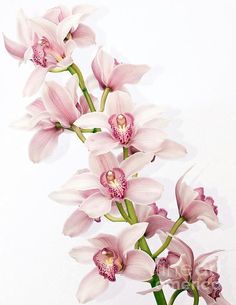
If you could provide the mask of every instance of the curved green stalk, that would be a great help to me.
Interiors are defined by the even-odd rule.
[[[179,294],[183,292],[185,290],[183,289],[179,289],[181,290],[176,290],[172,295],[169,301],[168,305],[173,305],[175,301]]]
[[[157,291],[153,292],[157,305],[167,305],[167,304],[163,290],[159,290],[161,291]],[[159,277],[156,275],[154,275],[151,280],[150,283],[152,288],[153,288],[159,285],[160,283]]]
[[[105,214],[104,217],[113,222],[126,222],[123,218],[119,218],[112,215],[108,213],[109,214]]]
[[[153,254],[153,257],[154,259],[158,257],[169,245],[172,239],[173,235],[177,232],[178,228],[182,225],[185,220],[184,217],[179,217],[179,218],[175,223],[169,233],[170,233],[170,234],[166,239],[162,246]]]
[[[81,131],[81,129],[77,126],[73,124],[70,129],[70,130],[74,131],[79,138],[83,143],[87,140],[86,139]]]
[[[123,204],[119,202],[116,202],[117,207],[121,215],[126,221],[127,222],[130,224],[134,224],[134,222],[129,217],[126,213],[124,209]]]
[[[105,106],[108,95],[110,93],[111,89],[109,88],[105,88],[102,95],[100,107],[100,111],[103,112],[105,110]]]
[[[194,301],[193,305],[198,305],[199,303],[199,294],[197,289],[195,285],[191,282],[189,284],[189,288],[190,288],[193,294],[194,300]]]
[[[96,112],[96,109],[94,105],[90,95],[85,84],[85,82],[81,71],[77,65],[73,63],[73,64],[68,67],[67,69],[73,76],[75,73],[78,77],[79,83],[79,85],[88,104],[89,108],[91,112]]]

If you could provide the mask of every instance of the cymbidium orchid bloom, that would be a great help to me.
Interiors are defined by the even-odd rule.
[[[95,268],[83,278],[81,282],[77,293],[77,297],[80,303],[86,303],[94,299],[106,290],[111,282],[115,282],[118,275],[122,275],[134,280],[143,281],[147,281],[151,279],[155,268],[155,264],[151,257],[143,251],[137,250],[133,250],[135,244],[143,235],[147,227],[147,223],[138,223],[123,230],[118,237],[107,234],[100,234],[96,237],[89,239],[91,246],[80,246],[72,250],[70,254],[77,262],[84,264],[92,264]]]
[[[181,145],[170,140],[168,140],[166,135],[162,130],[163,125],[167,122],[160,117],[161,111],[159,107],[152,105],[142,105],[135,108],[130,96],[127,92],[117,91],[112,93],[108,97],[106,107],[106,113],[100,112],[87,113],[79,118],[75,124],[83,128],[90,128],[94,126],[107,129],[106,130],[92,135],[87,139],[86,144],[89,150],[97,154],[105,153],[119,146],[122,146],[133,150],[145,152],[151,152],[161,157],[165,157],[165,151],[167,157],[174,156],[179,157],[185,155],[186,149]]]
[[[44,87],[42,99],[37,99],[27,107],[27,113],[23,118],[16,122],[13,126],[20,128],[33,129],[37,129],[37,131],[30,143],[29,152],[30,159],[34,162],[39,162],[50,155],[57,145],[59,136],[67,129],[71,127],[73,123],[77,120],[79,116],[89,110],[83,98],[78,101],[76,90],[77,86],[76,79],[72,77],[65,88],[53,81],[47,82]]]
[[[109,88],[111,91],[123,89],[124,84],[136,84],[149,69],[148,65],[136,65],[123,63],[119,63],[117,60],[100,48],[97,53],[92,63],[92,69],[95,76],[99,84],[102,89]]]
[[[154,236],[154,234],[162,232],[169,232],[175,223],[175,222],[170,219],[167,217],[168,213],[165,209],[161,208],[158,208],[157,204],[156,203],[152,203],[151,205],[145,206],[137,205],[135,208],[137,217],[138,217],[139,222],[146,222],[149,224],[145,233],[145,237],[150,238]],[[183,223],[176,232],[177,234],[188,229],[188,227],[184,224]]]
[[[152,289],[145,291],[139,293],[144,294],[160,290],[162,286],[167,284],[176,289],[186,289],[191,297],[193,292],[188,288],[188,284],[191,282],[195,285],[201,297],[203,297],[208,305],[230,305],[223,297],[221,293],[222,291],[222,287],[219,282],[220,275],[217,271],[217,256],[213,255],[220,251],[215,251],[201,255],[198,258],[194,259],[193,250],[185,243],[176,237],[173,237],[172,241],[168,247],[168,256],[157,259],[156,272],[160,279],[162,284]],[[161,238],[163,242],[166,238],[167,234],[162,233]]]
[[[50,20],[45,18],[29,19],[20,11],[18,18],[18,32],[20,43],[15,42],[4,36],[4,40],[6,49],[12,56],[20,61],[20,62],[28,60],[32,61],[35,67],[34,71],[31,74],[27,82],[23,92],[25,96],[30,96],[36,93],[42,84],[48,71],[57,69],[61,70],[65,69],[73,63],[71,56],[72,52],[77,46],[70,33],[71,29],[74,29],[75,33],[73,32],[75,36],[78,34],[81,14],[76,14],[66,18],[61,23],[57,24]]]
[[[162,186],[155,180],[150,178],[138,177],[131,177],[140,170],[147,164],[151,162],[153,155],[148,153],[144,153],[140,152],[119,163],[116,157],[111,152],[97,156],[94,154],[90,154],[89,163],[89,171],[81,173],[76,173],[67,183],[61,192],[57,192],[57,196],[56,200],[60,202],[60,194],[64,198],[65,191],[67,194],[84,191],[95,190],[92,194],[85,199],[80,205],[80,210],[85,212],[90,218],[97,218],[109,213],[113,204],[124,201],[124,199],[128,199],[140,205],[147,205],[151,202],[156,200],[160,197],[163,190]]]
[[[209,229],[213,230],[219,227],[219,221],[217,216],[218,212],[217,206],[215,205],[212,197],[205,196],[203,187],[193,189],[188,185],[184,181],[185,175],[190,171],[188,170],[178,181],[175,188],[176,198],[180,215],[189,223],[194,223],[200,220],[204,222]]]
[[[87,5],[77,5],[71,9],[65,6],[58,6],[50,9],[44,14],[43,18],[44,18],[54,23],[58,26],[56,31],[59,32],[62,40],[67,41],[71,39],[76,42],[79,47],[88,46],[95,43],[95,35],[91,28],[81,22],[93,12],[95,8],[91,6]]]

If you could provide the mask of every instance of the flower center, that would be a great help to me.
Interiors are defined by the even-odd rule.
[[[108,193],[111,197],[112,198],[123,199],[125,195],[125,191],[127,190],[127,181],[125,177],[125,175],[122,169],[118,168],[114,168],[114,169],[108,171],[101,174],[100,180],[101,184],[105,187]]]
[[[206,286],[212,290],[210,294],[208,295],[211,297],[215,300],[219,297],[222,290],[222,287],[220,283],[219,282],[219,277],[220,277],[218,273],[214,272],[210,272],[210,275],[206,282],[205,281]]]
[[[134,120],[133,116],[129,113],[123,113],[125,114],[121,114],[117,115],[115,114],[110,117],[108,121],[111,127],[112,131],[112,133],[115,139],[119,140],[120,144],[124,145],[128,144],[131,139],[134,132]]]
[[[100,250],[94,255],[93,260],[99,271],[99,274],[110,281],[115,281],[116,279],[115,275],[122,270],[123,266],[122,260],[118,257],[117,253],[111,249],[107,248],[102,248],[104,249]]]
[[[43,37],[43,38],[39,40],[32,46],[33,54],[33,59],[32,57],[33,62],[37,65],[39,65],[43,67],[46,67],[47,65],[46,53],[46,49],[49,49],[50,45],[49,40],[48,42],[47,38]]]

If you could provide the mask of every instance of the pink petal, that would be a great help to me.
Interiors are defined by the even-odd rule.
[[[108,288],[109,282],[108,280],[103,278],[98,272],[97,268],[95,268],[83,278],[80,284],[77,294],[78,301],[82,304],[86,303],[94,299],[99,295],[101,294]]]
[[[137,173],[141,170],[148,164],[151,162],[154,156],[153,153],[147,153],[137,152],[125,160],[121,162],[120,167],[121,168],[122,168],[126,176],[126,178]]]
[[[89,166],[92,172],[98,176],[99,176],[99,178],[102,173],[114,168],[118,168],[119,166],[118,160],[117,159],[113,153],[109,152],[109,153],[98,155],[91,153],[89,157]]]
[[[184,255],[184,264],[185,262],[187,269],[189,266],[191,270],[193,269],[194,259],[193,251],[192,250],[188,245],[178,238],[177,237],[173,237],[171,242],[168,247],[168,249],[169,251],[179,255],[179,256]],[[163,233],[159,235],[163,243],[164,243],[168,235],[168,234]],[[172,264],[171,268],[173,266]],[[182,270],[185,271],[187,270]]]
[[[185,172],[183,176],[181,176],[179,180],[177,182],[175,189],[175,193],[178,206],[180,214],[181,215],[191,202],[198,196],[198,192],[195,191],[183,181],[186,175],[191,169],[192,167]]]
[[[80,24],[77,28],[72,34],[73,39],[74,39],[78,46],[82,47],[91,45],[96,43],[95,38],[95,34],[91,28],[83,24]]]
[[[44,89],[43,93],[44,103],[46,108],[49,113],[53,116],[54,120],[59,121],[65,127],[70,127],[75,121],[78,117],[79,114],[74,102],[74,101],[68,93],[67,90],[60,85],[53,81],[51,81],[46,83]]]
[[[200,267],[198,268],[202,268],[203,267],[204,269],[212,271],[217,272],[217,259],[215,262],[213,267],[212,265],[210,269],[207,268],[209,267],[208,264],[209,261],[207,259],[212,256],[212,255],[217,254],[223,251],[224,250],[215,250],[210,252],[209,252],[201,255],[196,258],[194,264],[194,269]],[[216,256],[214,257],[218,259],[218,257]]]
[[[85,172],[80,174],[75,174],[66,184],[65,188],[78,190],[83,191],[87,190],[91,190],[99,188],[100,184],[99,179],[93,174],[89,172]]]
[[[100,234],[95,237],[90,239],[89,238],[89,242],[95,247],[99,249],[108,248],[113,249],[117,249],[117,240],[116,236],[109,234]]]
[[[44,18],[40,17],[40,18],[29,19],[30,25],[31,27],[33,32],[37,33],[38,37],[46,37],[50,42],[51,43],[55,42],[56,38],[57,25],[50,21]]]
[[[188,223],[193,223],[199,220],[202,220],[210,230],[213,230],[219,227],[219,221],[217,216],[214,211],[214,210],[211,205],[200,200],[195,200],[184,210],[183,215]]]
[[[135,244],[144,234],[146,230],[148,223],[144,222],[142,223],[138,223],[133,225],[126,228],[119,234],[118,243],[118,247],[121,254],[123,254],[129,250],[129,249],[133,248]]]
[[[73,248],[70,252],[70,256],[75,259],[78,263],[83,264],[89,264],[93,263],[93,256],[96,254],[97,250],[96,248],[89,246],[78,246],[80,247]]]
[[[78,236],[88,230],[91,225],[92,225],[93,221],[86,213],[77,209],[67,220],[64,225],[63,231],[64,235],[72,237],[74,237]]]
[[[84,199],[84,198],[80,191],[70,189],[66,189],[62,188],[61,190],[53,192],[49,195],[50,199],[51,199],[59,203],[69,205],[77,205],[81,203]]]
[[[80,22],[80,15],[78,14],[74,15],[72,15],[68,16],[61,21],[57,26],[57,39],[59,43],[63,43],[68,34],[74,31],[78,26]]]
[[[140,105],[136,108],[134,112],[134,117],[141,127],[142,126],[147,123],[153,120],[158,121],[159,117],[162,112],[162,110],[161,108],[156,106],[157,105],[152,105],[148,104],[150,105]]]
[[[165,139],[166,135],[161,131],[157,129],[145,128],[139,128],[137,131],[136,135],[135,135],[131,144],[137,149],[144,152],[154,152],[158,151],[162,144]]]
[[[89,217],[93,218],[97,218],[103,216],[111,211],[111,200],[107,198],[100,193],[96,193],[85,199],[81,206],[81,210],[85,212]]]
[[[152,258],[147,254],[143,251],[139,250],[132,250],[127,253],[126,261],[126,265],[125,269],[123,273],[126,277],[136,280],[141,281],[147,281],[151,279],[154,273],[155,265],[155,264]]]
[[[76,105],[78,101],[77,88],[78,90],[78,77],[75,73],[67,82],[66,84],[66,88],[68,92],[71,96],[71,97],[75,104]]]
[[[107,130],[110,126],[108,122],[108,118],[106,114],[99,112],[94,112],[90,113],[87,113],[81,116],[74,124],[82,128],[107,128]]]
[[[15,59],[20,60],[24,59],[24,55],[27,49],[26,47],[22,45],[11,40],[4,35],[3,36],[5,47],[9,54],[15,58]]]
[[[105,52],[100,48],[97,53],[92,63],[92,68],[93,72],[99,83],[102,87],[106,87],[108,84],[109,79],[113,69],[114,63],[114,58],[112,58],[109,54]]]
[[[28,20],[25,15],[22,9],[18,12],[17,21],[17,29],[18,35],[20,39],[21,42],[26,46],[30,46],[32,42],[32,32],[30,28]]]
[[[83,5],[78,5],[74,7],[73,6],[72,13],[73,14],[79,14],[81,16],[81,20],[84,20],[86,18],[96,10],[96,8],[95,7],[91,5],[87,5],[86,3],[86,5],[82,4]]]
[[[186,148],[182,145],[171,140],[168,140],[168,139],[164,141],[158,151],[155,153],[158,157],[166,159],[173,159],[183,157],[187,154],[187,152]]]
[[[150,207],[149,207],[145,205],[135,205],[135,208],[136,214],[138,218],[139,222],[145,222],[148,217],[149,217],[150,211]]]
[[[150,204],[150,202],[154,202],[158,199],[159,199],[163,191],[163,188],[160,183],[150,178],[135,178],[133,179],[128,181],[128,189],[126,193],[125,197],[129,199],[137,204]]]
[[[111,92],[108,96],[106,104],[106,111],[109,116],[110,116],[113,114],[120,114],[128,112],[128,113],[132,113],[133,111],[133,107],[134,107],[130,94],[126,92],[120,91],[114,91],[116,92]]]
[[[59,135],[63,132],[60,130],[56,130],[54,127],[53,129],[41,130],[36,133],[32,139],[29,146],[29,156],[31,160],[32,161],[36,163],[40,162],[41,161],[45,158],[49,156],[53,151],[57,145]]]
[[[175,223],[175,222],[167,218],[160,215],[152,215],[154,216],[149,216],[146,221],[149,223],[145,235],[147,238],[151,238],[153,235],[159,231],[169,232]],[[186,225],[183,224],[178,230],[177,233],[188,229]]]
[[[92,135],[88,138],[87,139],[85,143],[89,151],[93,152],[94,154],[99,155],[108,153],[119,145],[119,142],[112,137],[109,132],[100,132]]]
[[[110,78],[109,82],[108,87],[114,90],[117,90],[121,88],[125,84],[134,84],[138,82],[142,77],[149,69],[149,67],[145,65],[141,65],[123,64],[118,64],[114,69]]]
[[[23,91],[23,95],[28,97],[31,96],[37,92],[43,83],[45,79],[48,69],[40,66],[37,66],[30,75],[27,81]]]

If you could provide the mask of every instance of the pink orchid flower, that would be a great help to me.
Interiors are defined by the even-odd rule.
[[[57,32],[59,32],[62,40],[66,41],[70,39],[76,42],[79,47],[89,46],[90,45],[95,44],[95,35],[91,28],[81,22],[87,17],[95,10],[93,6],[87,5],[78,5],[71,9],[65,6],[58,6],[50,9],[44,14],[43,18],[47,19],[57,25]]]
[[[33,62],[35,67],[27,82],[23,92],[25,96],[30,96],[36,93],[42,84],[48,71],[52,69],[65,69],[72,64],[73,61],[71,57],[72,52],[76,46],[76,44],[72,39],[64,40],[62,32],[64,29],[60,27],[60,28],[54,23],[44,18],[32,19],[27,19],[21,11],[18,17],[18,34],[20,39],[20,43],[15,42],[4,36],[5,47],[9,54],[21,62],[24,61],[29,60]]]
[[[39,162],[50,155],[56,147],[58,142],[58,137],[76,121],[81,114],[89,110],[83,98],[78,101],[76,93],[77,84],[76,79],[72,77],[65,88],[53,81],[47,82],[44,87],[43,95],[43,99],[37,99],[27,107],[27,114],[13,125],[15,127],[27,129],[32,129],[36,128],[38,130],[30,142],[29,151],[30,159],[34,162]]]
[[[138,204],[145,205],[159,198],[163,190],[162,186],[156,181],[150,178],[133,178],[132,176],[140,170],[153,159],[153,154],[143,153],[140,152],[119,163],[116,157],[111,152],[98,156],[90,153],[89,164],[89,171],[75,174],[68,182],[62,191],[57,193],[57,201],[60,201],[60,196],[65,199],[64,195],[66,191],[69,197],[70,193],[85,191],[94,190],[94,193],[87,197],[80,205],[80,210],[86,213],[91,218],[98,218],[110,212],[113,204],[116,202],[123,202],[126,198]]]
[[[161,208],[158,208],[157,204],[156,203],[152,203],[151,205],[145,206],[137,205],[135,208],[136,212],[139,222],[146,222],[149,224],[145,233],[145,237],[150,238],[154,236],[154,234],[159,233],[162,231],[165,232],[169,232],[175,223],[175,222],[170,219],[167,217],[168,213],[165,209]],[[183,225],[178,229],[177,234],[188,229],[188,228],[185,224],[181,224]]]
[[[222,287],[219,282],[220,275],[217,272],[217,258],[216,256],[212,258],[212,255],[220,251],[215,251],[204,254],[195,259],[191,248],[181,240],[174,236],[168,248],[169,251],[167,257],[159,258],[157,261],[156,272],[161,280],[162,284],[152,289],[141,292],[139,294],[144,294],[160,290],[164,285],[168,284],[175,289],[186,289],[192,297],[192,293],[188,288],[188,284],[191,280],[197,288],[200,296],[203,297],[208,305],[231,305],[223,297],[221,293],[222,291]],[[166,240],[167,234],[162,233],[161,237],[162,241]]]
[[[217,216],[218,212],[217,206],[215,206],[213,198],[205,196],[203,187],[193,189],[184,182],[185,175],[190,171],[188,170],[178,181],[175,188],[176,198],[180,215],[185,218],[188,223],[194,223],[200,220],[204,222],[209,229],[211,230],[215,229],[219,227],[219,221]]]
[[[149,69],[148,65],[137,65],[120,63],[114,58],[112,56],[105,52],[100,48],[97,53],[92,63],[92,69],[95,77],[99,83],[100,87],[104,89],[108,87],[111,91],[122,89],[125,84],[136,84]]]
[[[149,255],[140,250],[129,250],[134,248],[135,244],[143,235],[146,229],[147,225],[146,223],[138,223],[123,230],[118,237],[107,234],[101,234],[96,237],[89,240],[89,241],[92,246],[81,246],[72,250],[70,254],[77,262],[84,264],[92,264],[95,268],[83,278],[81,282],[77,293],[77,297],[80,303],[86,303],[94,299],[105,291],[108,287],[110,282],[116,282],[116,276],[120,274],[134,280],[143,281],[147,281],[151,279],[155,268],[155,263]]]
[[[89,150],[97,154],[105,153],[119,146],[128,147],[133,151],[152,152],[161,157],[166,157],[174,156],[179,157],[185,155],[186,149],[181,145],[167,139],[165,134],[161,129],[165,123],[163,119],[160,116],[160,108],[153,105],[144,105],[134,108],[130,95],[127,92],[117,91],[110,94],[108,97],[106,108],[106,113],[100,112],[88,113],[80,117],[75,124],[83,128],[90,128],[94,126],[107,129],[107,131],[100,132],[92,135],[87,139],[86,144]]]

